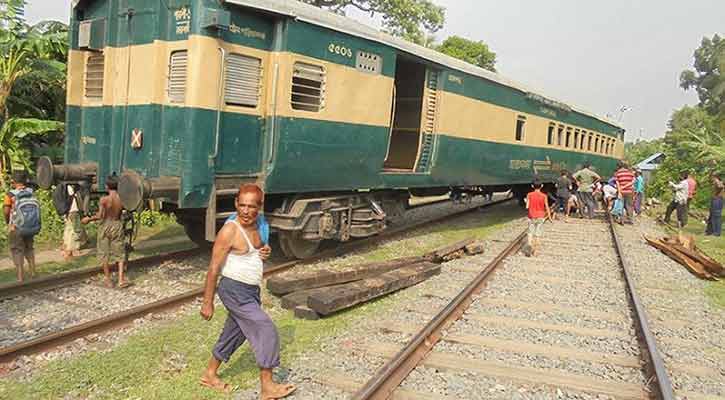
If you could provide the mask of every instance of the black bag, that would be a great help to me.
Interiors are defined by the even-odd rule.
[[[56,210],[59,215],[64,216],[69,212],[72,202],[74,196],[68,195],[68,184],[64,183],[57,185],[52,195],[53,204]]]

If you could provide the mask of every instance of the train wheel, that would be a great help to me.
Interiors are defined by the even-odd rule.
[[[299,234],[295,233],[279,232],[279,238],[280,246],[284,254],[289,257],[300,259],[304,259],[309,258],[315,254],[319,248],[320,242],[318,241],[311,241],[301,238]]]
[[[204,225],[200,221],[192,220],[187,220],[182,222],[184,227],[185,232],[189,239],[202,249],[207,249],[211,247],[214,243],[208,242],[205,238],[205,232]]]

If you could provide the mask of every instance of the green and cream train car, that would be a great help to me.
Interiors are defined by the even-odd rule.
[[[68,74],[67,127],[64,165],[54,165],[47,158],[39,161],[39,183],[46,187],[59,182],[72,182],[88,188],[91,193],[103,192],[106,175],[120,175],[119,190],[126,209],[137,210],[149,199],[158,199],[184,223],[190,236],[197,240],[212,239],[219,222],[232,210],[232,198],[241,182],[256,182],[266,190],[265,214],[286,253],[299,257],[310,255],[322,239],[345,240],[377,234],[386,228],[386,217],[399,211],[411,194],[437,194],[466,189],[487,190],[511,189],[521,196],[535,175],[552,182],[561,168],[574,169],[586,160],[607,175],[623,152],[623,129],[614,123],[542,95],[496,74],[387,35],[349,19],[291,0],[80,0],[73,3]]]

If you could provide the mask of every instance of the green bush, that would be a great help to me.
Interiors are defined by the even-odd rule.
[[[160,212],[155,210],[145,209],[137,216],[139,225],[142,226],[151,227],[158,224],[170,224],[176,222],[174,215]]]

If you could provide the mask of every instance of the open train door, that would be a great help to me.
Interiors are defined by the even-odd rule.
[[[428,68],[424,64],[398,57],[396,64],[396,68],[390,136],[384,167],[384,172],[411,173],[422,173],[429,172],[434,158],[436,119],[439,104],[438,85],[439,71]]]

